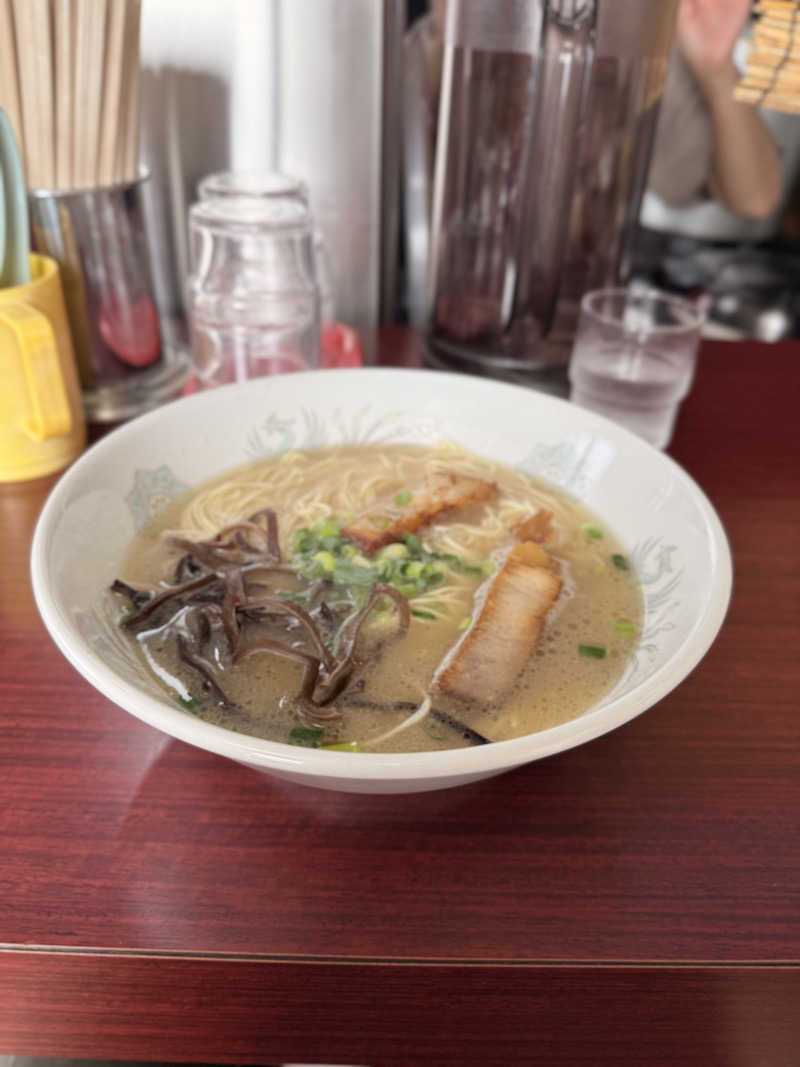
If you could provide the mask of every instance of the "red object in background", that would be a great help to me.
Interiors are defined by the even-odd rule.
[[[112,294],[101,304],[98,322],[99,330],[105,344],[121,361],[130,366],[140,368],[148,366],[157,361],[161,352],[161,343],[158,314],[151,298],[145,293],[129,303]]]
[[[358,367],[363,366],[363,356],[359,336],[355,330],[340,323],[323,327],[321,335],[321,365],[323,369]]]

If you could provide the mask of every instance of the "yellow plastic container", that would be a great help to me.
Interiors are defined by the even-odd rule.
[[[73,349],[57,263],[48,257],[32,254],[30,258],[31,280],[30,284],[0,289],[0,482],[27,480],[49,474],[66,466],[80,454],[86,444],[86,427]]]

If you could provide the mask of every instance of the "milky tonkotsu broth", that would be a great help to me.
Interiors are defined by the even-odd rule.
[[[367,510],[375,499],[410,490],[434,470],[453,471],[494,482],[500,490],[497,500],[449,515],[418,532],[428,550],[451,554],[476,567],[501,558],[513,542],[509,530],[542,507],[553,511],[558,543],[548,548],[563,578],[563,593],[550,613],[537,649],[502,709],[489,710],[433,695],[433,704],[491,740],[502,740],[556,726],[583,713],[616,683],[628,662],[642,624],[642,603],[639,587],[622,547],[604,521],[565,494],[510,468],[479,458],[448,442],[434,446],[348,446],[293,453],[247,466],[209,483],[179,500],[137,537],[120,576],[136,588],[156,588],[169,580],[181,550],[170,544],[166,534],[178,531],[190,539],[207,539],[232,522],[270,506],[277,514],[283,558],[291,558],[294,532],[330,517],[347,518]],[[379,652],[354,678],[362,679],[333,702],[345,712],[341,720],[324,725],[324,745],[356,741],[364,751],[415,751],[457,747],[471,743],[431,715],[377,746],[369,743],[401,723],[424,698],[438,664],[470,624],[475,590],[489,578],[458,572],[411,602],[412,618],[407,635],[395,638],[394,618],[389,611],[374,617],[356,647]],[[174,698],[190,698],[193,712],[205,720],[284,743],[297,722],[280,702],[283,695],[296,693],[302,669],[296,664],[269,654],[255,655],[219,675],[227,696],[252,716],[245,728],[205,698],[165,643],[156,670]],[[156,637],[140,643],[152,668],[159,642]],[[391,702],[406,702],[405,711],[385,708]],[[590,652],[605,649],[602,659]]]

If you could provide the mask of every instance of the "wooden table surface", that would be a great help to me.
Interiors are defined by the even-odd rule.
[[[800,444],[800,346],[707,342],[670,451],[708,493],[728,531],[734,556],[735,588],[729,616],[715,645],[689,678],[647,714],[585,746],[466,788],[421,795],[378,797],[337,794],[290,786],[161,735],[108,702],[73,670],[51,642],[38,616],[29,586],[28,557],[34,523],[53,478],[0,489],[0,1053],[260,1064],[294,1061],[382,1065],[534,1062],[573,1067],[613,1064],[796,1067],[800,1059]],[[395,329],[382,335],[383,362],[415,362],[414,337]]]

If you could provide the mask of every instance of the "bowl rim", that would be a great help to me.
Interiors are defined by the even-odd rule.
[[[29,559],[34,600],[50,636],[63,655],[88,682],[118,707],[168,736],[237,761],[269,771],[284,772],[308,778],[369,781],[441,779],[486,775],[544,758],[602,736],[647,711],[688,677],[710,648],[725,619],[732,591],[733,571],[730,547],[722,522],[703,490],[676,461],[614,422],[587,410],[580,410],[586,427],[650,452],[687,489],[697,507],[711,552],[709,593],[706,603],[671,659],[627,693],[562,724],[538,732],[481,746],[414,753],[349,753],[307,748],[252,737],[200,720],[187,711],[149,695],[116,675],[88,645],[73,642],[74,624],[62,611],[48,581],[48,554],[54,530],[72,486],[89,467],[128,436],[134,437],[164,418],[176,405],[212,404],[218,393],[265,388],[278,378],[262,378],[180,398],[122,424],[89,447],[62,476],[47,496],[35,527]],[[528,392],[541,403],[575,409],[570,401],[518,385],[441,371],[368,367],[336,370],[336,379],[369,376],[370,381],[419,378],[430,385],[432,372],[444,388],[449,379],[463,388],[470,381],[483,390]],[[320,369],[283,376],[302,386],[301,379],[318,378],[332,372]]]

